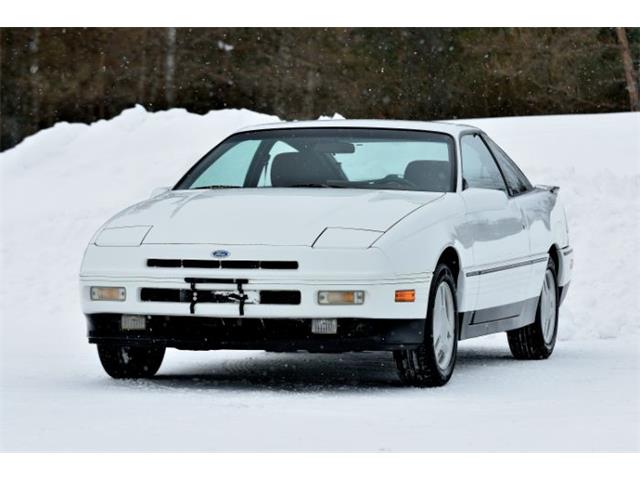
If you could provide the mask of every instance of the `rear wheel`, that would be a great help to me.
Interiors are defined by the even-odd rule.
[[[554,261],[550,257],[546,270],[541,293],[539,299],[535,322],[527,326],[507,332],[508,343],[513,356],[517,359],[546,359],[552,354],[556,342],[558,327],[559,292],[557,284],[556,267]]]
[[[413,386],[428,387],[442,386],[448,382],[453,372],[457,355],[457,314],[455,282],[451,271],[447,265],[441,264],[436,268],[431,286],[425,328],[425,336],[424,343],[417,348],[394,351],[394,357],[402,383]]]
[[[165,347],[147,347],[98,344],[98,352],[101,364],[106,372],[113,378],[148,378],[153,376],[160,368],[165,352]]]

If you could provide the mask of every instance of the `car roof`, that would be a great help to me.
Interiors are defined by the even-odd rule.
[[[237,133],[244,132],[262,130],[284,129],[299,128],[370,128],[391,129],[420,130],[424,131],[446,133],[454,136],[460,132],[469,130],[480,131],[477,127],[445,121],[435,121],[431,122],[400,120],[347,120],[343,119],[333,120],[326,120],[300,121],[271,123],[247,126],[239,130]]]

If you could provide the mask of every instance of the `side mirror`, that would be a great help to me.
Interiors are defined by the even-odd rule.
[[[163,186],[165,187],[157,187],[153,189],[151,193],[150,198],[154,198],[163,194],[171,190],[171,187],[169,187]]]

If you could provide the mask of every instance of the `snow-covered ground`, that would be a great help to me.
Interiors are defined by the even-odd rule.
[[[313,355],[234,352],[170,352],[157,378],[150,380],[113,381],[101,373],[95,356],[79,351],[54,356],[34,352],[13,358],[12,369],[3,377],[4,417],[1,424],[4,450],[264,451],[448,451],[489,450],[514,451],[639,450],[639,355],[634,340],[581,340],[561,342],[552,360],[545,362],[523,362],[512,359],[503,335],[463,342],[454,378],[445,388],[427,390],[402,388],[388,354]]]
[[[534,183],[560,184],[569,216],[576,266],[568,298],[560,313],[560,341],[552,358],[543,362],[518,362],[510,358],[503,334],[462,343],[458,368],[451,383],[441,390],[400,389],[389,355],[283,355],[252,352],[169,352],[156,380],[115,382],[102,373],[94,348],[86,343],[77,290],[77,273],[83,249],[93,232],[115,211],[147,196],[155,186],[172,184],[203,152],[240,126],[278,119],[248,111],[226,110],[199,116],[178,109],[150,114],[138,106],[111,120],[88,125],[62,123],[29,138],[15,148],[0,154],[0,350],[0,450],[640,450],[640,257],[640,114],[617,114],[468,120],[486,130],[522,167]]]

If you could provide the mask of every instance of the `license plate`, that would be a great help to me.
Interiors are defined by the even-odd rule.
[[[144,316],[136,315],[122,315],[121,323],[121,327],[123,331],[142,330],[146,330],[146,320]]]
[[[337,334],[337,319],[312,319],[312,333],[317,334]]]
[[[237,290],[212,290],[212,295],[218,296],[226,299],[230,303],[240,303],[240,295]],[[259,292],[255,291],[243,291],[245,298],[244,304],[258,304],[260,300]]]

